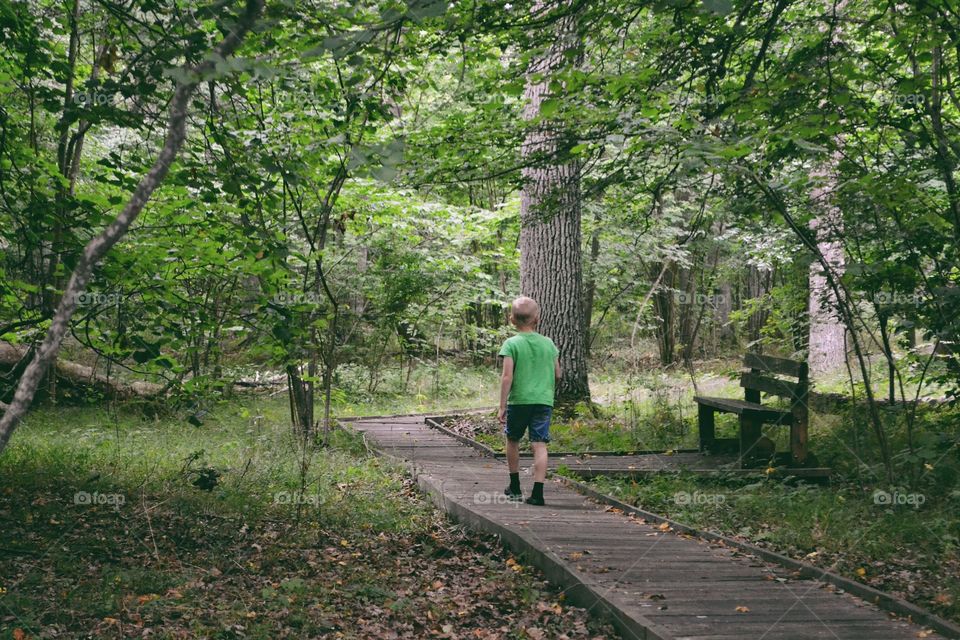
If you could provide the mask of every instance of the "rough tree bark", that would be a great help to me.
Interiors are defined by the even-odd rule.
[[[556,400],[561,406],[590,401],[590,394],[587,376],[587,342],[584,330],[581,225],[580,163],[574,160],[556,158],[564,143],[564,135],[554,123],[540,121],[532,126],[523,143],[522,153],[532,164],[522,171],[520,255],[521,292],[537,300],[541,307],[540,332],[554,340],[559,349],[562,374],[556,392]],[[530,122],[540,116],[541,106],[549,94],[549,75],[568,64],[567,54],[579,48],[575,16],[568,15],[558,19],[554,43],[540,56],[534,59],[527,72],[524,118]],[[534,12],[541,11],[547,4],[541,0],[534,4]]]
[[[846,328],[840,317],[836,296],[828,283],[822,265],[815,260],[810,266],[808,311],[809,315],[809,335],[808,364],[812,377],[825,375],[843,368],[846,360]],[[818,213],[809,224],[816,236],[818,249],[829,266],[834,277],[838,279],[843,276],[845,263],[843,245],[839,239],[843,233],[841,213],[832,200],[836,185],[836,163],[838,159],[835,155],[831,161],[820,166],[812,175],[820,183],[811,191],[811,198]]]
[[[12,401],[0,419],[0,453],[4,449],[19,421],[28,409],[44,374],[56,357],[70,320],[77,307],[79,294],[84,291],[96,264],[126,233],[139,215],[154,191],[163,181],[186,137],[186,119],[190,96],[204,75],[215,69],[216,65],[235,51],[262,12],[264,0],[246,0],[244,11],[232,30],[201,64],[184,69],[183,78],[177,84],[171,102],[167,134],[157,158],[150,170],[141,180],[123,210],[103,231],[87,243],[74,268],[46,335],[19,381]]]

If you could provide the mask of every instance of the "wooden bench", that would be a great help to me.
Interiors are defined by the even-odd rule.
[[[780,358],[748,353],[744,359],[744,370],[741,375],[740,386],[744,388],[744,400],[697,396],[700,449],[704,453],[739,452],[742,467],[774,457],[770,441],[762,436],[761,425],[768,424],[788,426],[790,430],[790,465],[800,467],[808,462],[807,438],[808,418],[808,369],[806,363]],[[715,438],[714,416],[716,412],[736,414],[739,419],[739,438]],[[791,404],[787,410],[761,405],[761,393],[787,398]]]

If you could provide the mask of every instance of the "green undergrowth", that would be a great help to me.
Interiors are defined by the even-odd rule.
[[[283,399],[248,397],[212,406],[193,424],[179,413],[153,420],[126,409],[44,407],[29,414],[0,459],[0,638],[42,637],[265,638],[475,637],[479,638],[588,637],[610,633],[573,608],[533,570],[503,552],[494,539],[470,533],[450,523],[421,497],[404,470],[370,454],[359,436],[339,428],[331,433],[329,447],[304,447],[290,431]]]

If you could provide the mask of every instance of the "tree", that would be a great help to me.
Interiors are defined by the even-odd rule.
[[[186,123],[190,98],[199,83],[214,72],[239,47],[247,33],[252,29],[263,8],[263,0],[246,0],[244,10],[229,33],[203,62],[180,69],[170,108],[167,132],[163,144],[151,169],[140,181],[124,208],[104,229],[87,243],[71,275],[44,339],[20,378],[12,401],[0,421],[0,452],[4,449],[20,419],[26,412],[46,371],[55,360],[62,341],[68,330],[70,320],[78,305],[80,297],[91,277],[95,265],[127,232],[170,169],[186,137]]]
[[[565,153],[570,145],[562,130],[550,117],[555,110],[556,98],[551,97],[550,82],[552,74],[566,66],[570,57],[578,56],[579,42],[575,14],[561,16],[556,24],[557,38],[544,53],[532,61],[526,75],[524,118],[532,124],[523,143],[522,154],[533,161],[522,170],[520,257],[521,293],[536,299],[541,306],[540,331],[554,340],[559,349],[562,374],[556,392],[557,402],[562,406],[590,400],[590,394],[587,376],[587,349],[584,320],[581,232],[580,162]],[[539,1],[534,7],[535,12],[545,6]]]
[[[813,376],[827,374],[842,369],[846,358],[846,329],[837,312],[837,298],[828,284],[826,275],[819,261],[813,261],[810,266],[809,283],[809,338],[808,365]],[[845,261],[843,242],[837,238],[842,236],[842,213],[833,201],[836,184],[836,175],[838,156],[834,154],[831,161],[826,163],[816,170],[814,176],[822,182],[810,194],[817,212],[808,225],[815,235],[818,249],[831,269],[833,278],[843,277]]]

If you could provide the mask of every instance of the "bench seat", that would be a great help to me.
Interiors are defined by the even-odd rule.
[[[707,406],[719,412],[730,413],[751,418],[756,418],[766,423],[789,425],[793,422],[793,414],[789,411],[780,410],[749,401],[719,397],[711,397],[695,396],[695,400],[698,404]]]

